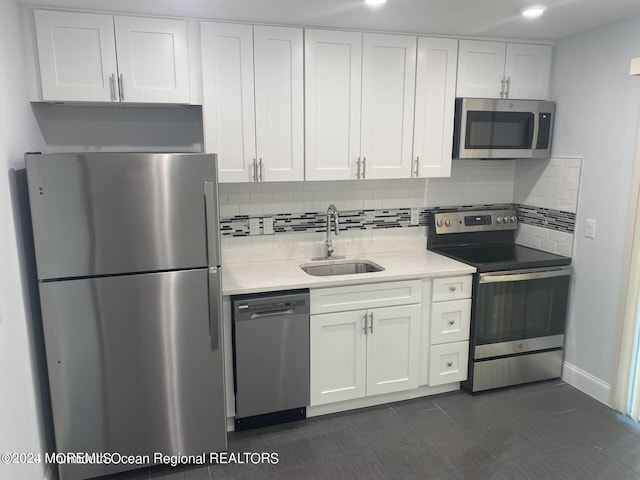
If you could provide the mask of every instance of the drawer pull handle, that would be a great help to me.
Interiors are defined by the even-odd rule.
[[[455,292],[457,289],[458,288],[454,285],[450,285],[449,288],[449,289],[451,292]]]
[[[450,320],[448,321],[449,325],[453,325],[455,324],[455,320]]]
[[[450,361],[448,362],[447,363],[447,367],[452,367],[453,363]]]
[[[373,312],[370,312],[369,314],[370,320],[370,324],[369,329],[370,327],[370,333],[373,334],[373,322],[374,324]]]
[[[364,318],[364,326],[363,330],[365,335],[367,335],[368,323],[368,315],[365,311]]]

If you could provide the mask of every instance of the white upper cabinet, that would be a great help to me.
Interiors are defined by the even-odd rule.
[[[298,28],[254,26],[255,107],[256,115],[256,140],[258,161],[262,168],[260,175],[260,181],[301,181],[304,177],[304,103],[303,30]]]
[[[203,114],[205,151],[218,154],[219,166],[219,181],[224,182],[246,182],[302,180],[304,176],[303,129],[303,38],[301,29],[282,27],[265,27],[220,23],[201,23],[203,87]]]
[[[409,178],[412,161],[413,131],[416,61],[416,37],[410,36],[371,34],[363,34],[361,143],[362,171],[366,178]]]
[[[43,98],[47,101],[89,101],[108,102],[112,101],[117,91],[114,82],[117,71],[113,17],[104,15],[37,10],[34,12]]]
[[[362,33],[317,30],[307,29],[305,33],[305,104],[306,180],[331,180],[356,178],[360,151]]]
[[[147,103],[189,103],[190,95],[187,24],[183,21],[162,19],[115,16],[116,47],[120,82],[120,100],[124,102]]]
[[[450,177],[451,169],[456,83],[458,40],[454,39],[419,37],[418,43],[415,106],[415,124],[414,124],[412,177]]]
[[[187,25],[185,21],[130,17],[115,17],[107,15],[36,10],[34,14],[43,97],[43,101],[159,103],[190,103],[190,94]]]
[[[552,47],[545,45],[535,45],[507,43],[505,66],[505,75],[508,80],[508,98],[519,99],[547,99],[552,55]]]
[[[351,32],[307,30],[305,38],[306,180],[412,178],[450,175],[457,61],[457,40],[385,34],[363,34]]]
[[[482,41],[460,40],[459,47],[457,97],[532,99],[546,99],[548,95],[548,88],[552,51],[551,45],[536,45]]]
[[[203,123],[205,151],[218,154],[219,182],[247,182],[257,179],[257,166],[256,161],[253,68],[253,37],[251,25],[245,25],[218,23],[201,23],[202,50],[203,98]]]

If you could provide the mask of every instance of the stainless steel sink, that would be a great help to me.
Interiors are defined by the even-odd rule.
[[[339,261],[329,261],[309,263],[300,265],[300,268],[309,275],[318,276],[327,276],[344,275],[377,272],[385,270],[383,267],[373,262],[365,260],[343,260]]]

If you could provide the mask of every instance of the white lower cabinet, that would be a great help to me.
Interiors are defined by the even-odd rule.
[[[469,341],[458,342],[435,345],[431,346],[429,358],[429,385],[433,386],[466,380],[468,367],[468,357]]]
[[[362,311],[354,311],[311,316],[310,341],[311,405],[315,405],[352,399],[365,396],[366,388],[366,356],[367,338],[364,332],[364,315]]]
[[[467,376],[471,307],[471,297],[472,276],[464,276],[441,278],[425,281],[425,297],[430,296],[430,301],[426,303],[426,310],[428,317],[423,326],[429,326],[428,332],[424,330],[422,343],[420,385],[436,386],[466,380]]]
[[[361,295],[365,297],[372,291],[377,291],[383,297],[385,291],[396,291],[398,285],[420,294],[420,281],[411,281],[311,290],[311,343],[310,348],[311,372],[311,406],[418,388],[421,312],[420,303],[387,307],[361,308],[366,302],[361,301]],[[354,304],[356,309],[331,313],[314,314],[314,304],[316,311],[322,310],[320,299],[332,297],[340,298],[345,309]],[[352,298],[353,302],[347,302],[344,296],[345,290]],[[407,298],[416,298],[415,293]]]

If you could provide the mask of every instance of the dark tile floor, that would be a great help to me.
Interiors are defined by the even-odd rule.
[[[474,395],[457,392],[314,418],[299,422],[229,434],[229,452],[274,452],[278,454],[278,464],[228,464],[197,468],[155,468],[122,478],[178,480],[253,479],[375,479],[482,480],[560,479],[601,480],[640,480],[640,426],[563,382],[557,380]]]

